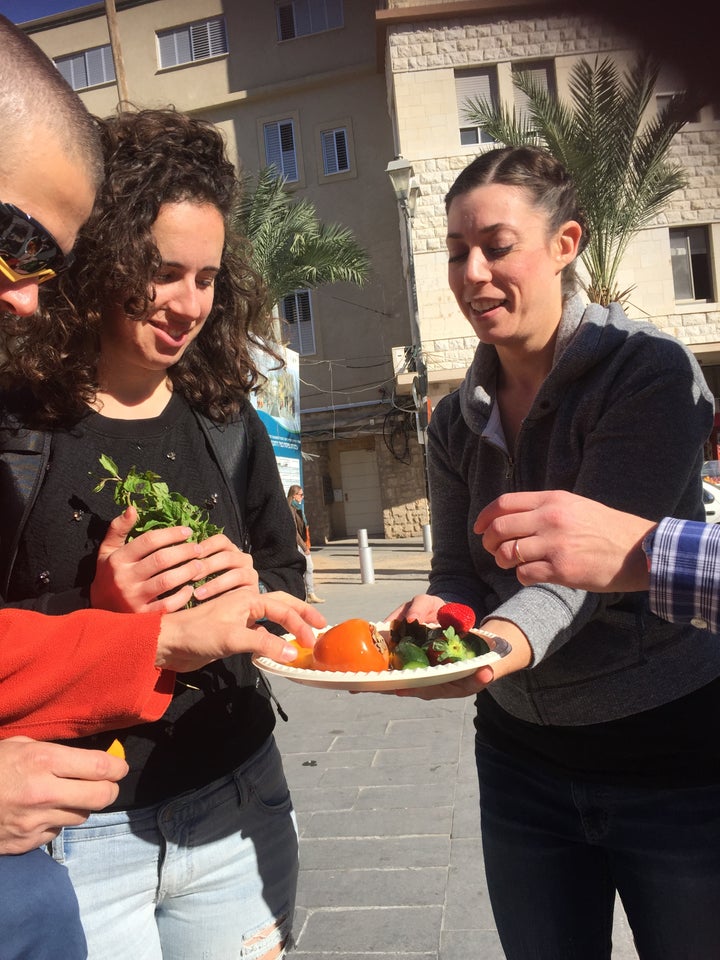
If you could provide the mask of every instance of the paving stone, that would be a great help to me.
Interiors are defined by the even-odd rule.
[[[451,931],[442,931],[438,960],[504,960],[505,956],[498,937],[495,931]]]
[[[315,787],[295,787],[291,785],[291,789],[293,800],[296,810],[308,811],[308,815],[324,811],[337,811],[354,809],[360,805],[360,799],[364,789],[357,787],[330,789],[319,789]]]
[[[336,786],[344,784],[377,786],[386,785],[414,784],[418,786],[441,782],[446,778],[454,779],[456,765],[449,763],[439,763],[425,766],[417,764],[405,765],[393,765],[388,763],[367,768],[345,768],[339,767],[326,771],[322,776],[323,785]]]
[[[455,785],[449,781],[424,785],[422,791],[418,791],[416,784],[407,784],[384,786],[368,786],[359,788],[354,808],[359,809],[389,810],[411,807],[431,807],[453,803],[455,799]]]
[[[338,956],[342,955],[342,945],[349,945],[354,951],[372,953],[392,951],[395,956],[439,949],[442,908],[431,906],[339,909],[322,909],[310,912],[297,941],[298,950],[302,950],[320,958],[328,944],[339,945],[339,949],[335,947]]]
[[[380,814],[375,810],[360,810],[332,812],[313,814],[305,829],[305,836],[310,837],[391,837],[433,835],[449,835],[451,828],[453,811],[451,806],[431,808],[409,808],[405,810],[389,809]]]
[[[444,906],[449,871],[444,867],[403,868],[390,868],[382,870],[372,868],[364,869],[303,870],[298,888],[303,902],[307,908],[349,906],[400,906],[410,904],[417,906],[426,905]]]
[[[428,837],[375,838],[307,838],[300,843],[301,870],[336,868],[344,864],[348,869],[362,867],[385,868],[400,868],[447,867],[450,855],[450,841],[448,837],[432,836]]]

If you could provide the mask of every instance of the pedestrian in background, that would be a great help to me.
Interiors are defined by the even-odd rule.
[[[304,512],[304,491],[300,485],[291,485],[288,491],[287,498],[296,526],[297,548],[304,555],[306,563],[305,580],[307,602],[314,603],[324,603],[325,601],[316,595],[314,587],[314,569],[311,554],[311,547],[309,527]]]

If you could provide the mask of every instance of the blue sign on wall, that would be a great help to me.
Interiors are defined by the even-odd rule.
[[[267,379],[261,389],[252,395],[252,401],[270,436],[285,493],[292,484],[303,485],[302,470],[300,419],[299,358],[298,352],[279,348],[287,364],[284,369],[277,369],[272,359],[265,354],[257,358],[258,366]]]

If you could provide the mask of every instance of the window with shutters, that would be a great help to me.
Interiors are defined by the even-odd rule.
[[[277,120],[263,124],[263,130],[266,164],[275,166],[279,174],[283,176],[288,182],[295,182],[299,180],[294,124],[292,119]]]
[[[347,172],[350,168],[350,163],[347,130],[343,127],[321,131],[321,144],[324,175],[328,176],[343,172]]]
[[[217,17],[158,32],[157,36],[160,68],[167,68],[206,59],[228,53],[226,27],[224,17]]]
[[[110,45],[104,45],[85,50],[71,55],[59,57],[53,61],[61,74],[74,90],[78,90],[115,81],[116,77],[112,52]]]
[[[497,69],[494,65],[489,67],[455,71],[455,87],[461,145],[467,145],[496,142],[493,138],[483,131],[481,127],[472,123],[467,116],[470,101],[475,102],[479,101],[484,102],[496,108],[498,101],[498,92]]]
[[[301,355],[312,354],[316,353],[310,290],[297,290],[283,298],[279,306],[281,316],[284,321],[288,338],[288,346]]]
[[[675,298],[676,302],[689,301],[699,301],[714,302],[714,297],[710,242],[707,226],[694,226],[685,228],[674,228],[669,230],[672,272]]]
[[[282,0],[276,4],[278,35],[279,40],[288,40],[303,36],[322,32],[343,26],[343,7],[342,0],[292,0],[288,2]]]
[[[680,96],[687,91],[687,82],[682,73],[668,63],[661,63],[655,87],[655,103],[658,114],[668,107],[675,96]],[[686,124],[712,123],[717,116],[713,117],[712,108],[703,106],[692,112],[686,111]]]
[[[682,93],[679,90],[671,93],[660,93],[656,95],[656,107],[658,114],[667,108],[671,103],[674,97]],[[701,123],[701,111],[698,110],[691,113],[688,113],[686,123],[692,124]]]
[[[529,75],[536,85],[545,90],[553,97],[557,97],[557,90],[554,61],[549,60],[545,61],[531,61],[512,64],[512,75],[520,74]],[[514,111],[518,122],[523,122],[529,119],[528,110],[528,97],[513,85],[514,93]]]

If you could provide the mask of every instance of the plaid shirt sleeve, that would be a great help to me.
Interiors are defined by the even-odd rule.
[[[644,546],[650,562],[650,578],[649,597],[651,610],[658,616],[671,622],[691,624],[699,628],[708,629],[713,633],[720,633],[720,526],[701,522],[665,518],[649,536]]]

